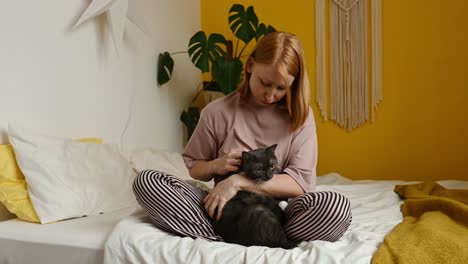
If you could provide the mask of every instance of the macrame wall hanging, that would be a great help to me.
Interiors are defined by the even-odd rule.
[[[316,99],[322,116],[325,120],[329,118],[340,126],[345,128],[349,131],[363,124],[368,120],[375,121],[375,109],[382,99],[382,86],[381,25],[381,0],[333,0],[329,0],[330,22],[330,88],[329,92],[330,100],[330,114],[328,114],[327,97],[327,72],[326,57],[327,53],[326,40],[326,0],[316,0]],[[368,68],[368,1],[370,1],[371,7],[371,84],[369,87]],[[372,105],[369,107],[369,100]]]

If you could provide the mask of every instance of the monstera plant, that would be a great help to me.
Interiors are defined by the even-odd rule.
[[[187,51],[170,53],[166,51],[159,54],[157,79],[159,85],[163,85],[171,79],[174,67],[173,55],[183,53],[188,53],[193,64],[204,73],[211,72],[211,81],[203,82],[202,90],[209,91],[219,91],[226,95],[234,91],[241,80],[243,65],[241,59],[248,44],[253,41],[257,41],[262,37],[272,32],[276,31],[274,27],[259,22],[253,7],[249,6],[246,10],[242,4],[234,4],[230,9],[228,15],[228,21],[230,29],[236,38],[235,43],[235,49],[232,40],[227,40],[223,35],[216,33],[210,34],[208,37],[204,31],[199,31],[192,36],[189,42]],[[188,136],[190,137],[199,119],[200,111],[197,107],[190,106],[188,110],[183,112],[180,117],[181,121],[187,126],[188,132]],[[201,94],[197,93],[196,97]],[[241,43],[242,47],[238,47]]]

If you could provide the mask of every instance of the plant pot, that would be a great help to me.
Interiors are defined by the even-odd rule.
[[[217,91],[204,91],[203,93],[205,105],[209,105],[208,104],[216,99],[224,96],[224,93]]]
[[[180,119],[187,129],[187,140],[190,139],[190,138],[194,131],[198,123],[200,116],[200,109],[196,107],[190,107],[186,110],[188,111],[183,111],[180,116]]]

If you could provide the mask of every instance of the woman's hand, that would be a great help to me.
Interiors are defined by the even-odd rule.
[[[220,175],[224,175],[230,172],[238,170],[238,166],[242,164],[241,163],[242,151],[237,150],[233,150],[231,151],[225,155],[212,161],[211,160],[212,169],[212,173]]]
[[[218,183],[210,193],[204,198],[205,208],[211,218],[218,221],[221,219],[223,209],[227,202],[233,198],[237,193],[239,189],[236,185],[236,178],[237,174],[234,174]],[[217,215],[214,214],[217,208]]]

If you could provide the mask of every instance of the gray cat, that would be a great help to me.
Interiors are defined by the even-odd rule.
[[[270,197],[243,191],[239,191],[236,196],[227,203],[223,210],[221,221],[214,221],[213,225],[214,231],[222,237],[225,242],[238,244],[246,246],[257,246],[278,247],[289,249],[296,247],[297,243],[288,240],[283,228],[285,221],[285,214],[278,204],[279,200]],[[258,184],[270,180],[277,171],[277,159],[275,155],[276,144],[268,147],[242,153],[242,163],[239,170],[234,173],[243,173],[247,176],[253,178]]]

